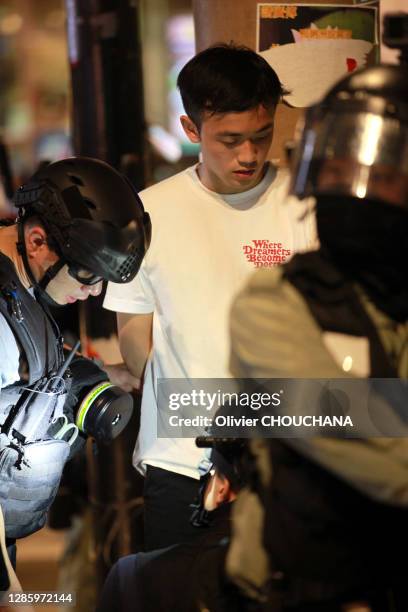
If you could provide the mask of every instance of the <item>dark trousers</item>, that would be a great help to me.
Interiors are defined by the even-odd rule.
[[[170,546],[188,541],[201,534],[201,530],[192,526],[189,521],[192,511],[191,504],[198,495],[199,481],[170,471],[148,465],[144,486],[144,526],[145,550],[149,551]]]

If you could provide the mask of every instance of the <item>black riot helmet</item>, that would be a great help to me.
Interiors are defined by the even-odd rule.
[[[316,227],[322,251],[326,252],[347,277],[358,282],[375,306],[399,323],[408,320],[408,278],[406,270],[408,249],[408,63],[400,65],[379,65],[356,71],[338,82],[326,95],[323,100],[306,114],[304,125],[298,132],[297,146],[292,155],[293,162],[290,192],[300,198],[315,197]]]
[[[300,198],[311,196],[341,196],[351,199],[375,200],[408,208],[408,65],[379,65],[357,71],[338,82],[327,94],[321,102],[306,113],[303,126],[298,129],[296,149],[293,154],[292,176],[290,192]]]
[[[130,182],[112,167],[103,161],[86,157],[71,157],[50,164],[40,169],[28,183],[19,188],[14,197],[14,204],[19,209],[20,245],[24,255],[24,242],[22,238],[22,227],[26,219],[35,216],[41,220],[47,232],[50,245],[60,257],[60,261],[49,269],[39,285],[43,287],[55,276],[64,264],[68,265],[69,273],[81,283],[92,284],[104,279],[118,283],[127,283],[135,277],[150,243],[151,227],[149,215],[145,212],[141,201]]]

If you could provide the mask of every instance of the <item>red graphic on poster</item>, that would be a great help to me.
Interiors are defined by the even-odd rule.
[[[253,263],[256,268],[267,267],[272,267],[283,263],[288,260],[291,254],[291,250],[283,247],[282,243],[274,242],[264,239],[254,239],[251,244],[243,246],[243,252],[249,262]]]

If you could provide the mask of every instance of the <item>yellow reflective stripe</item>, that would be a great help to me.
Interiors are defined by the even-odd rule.
[[[105,390],[113,386],[113,384],[109,382],[106,382],[92,389],[85,397],[81,404],[77,414],[76,423],[77,427],[83,432],[83,423],[88,410],[96,398]]]

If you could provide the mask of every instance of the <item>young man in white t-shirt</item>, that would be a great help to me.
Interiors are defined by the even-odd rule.
[[[286,176],[266,161],[272,140],[276,106],[284,92],[276,74],[266,61],[250,49],[228,45],[217,45],[197,54],[180,72],[178,83],[186,113],[180,120],[188,139],[201,145],[201,163],[141,192],[140,196],[152,219],[153,233],[151,245],[140,273],[126,288],[109,283],[104,306],[117,312],[120,346],[125,363],[133,375],[144,378],[140,432],[134,455],[134,465],[145,474],[145,537],[147,550],[183,541],[191,535],[193,528],[189,526],[190,504],[197,489],[199,453],[193,439],[158,438],[157,380],[161,378],[228,378],[229,332],[228,319],[232,299],[255,269],[283,263],[296,251],[307,249],[313,235],[309,220],[302,222],[296,204],[286,201]]]

